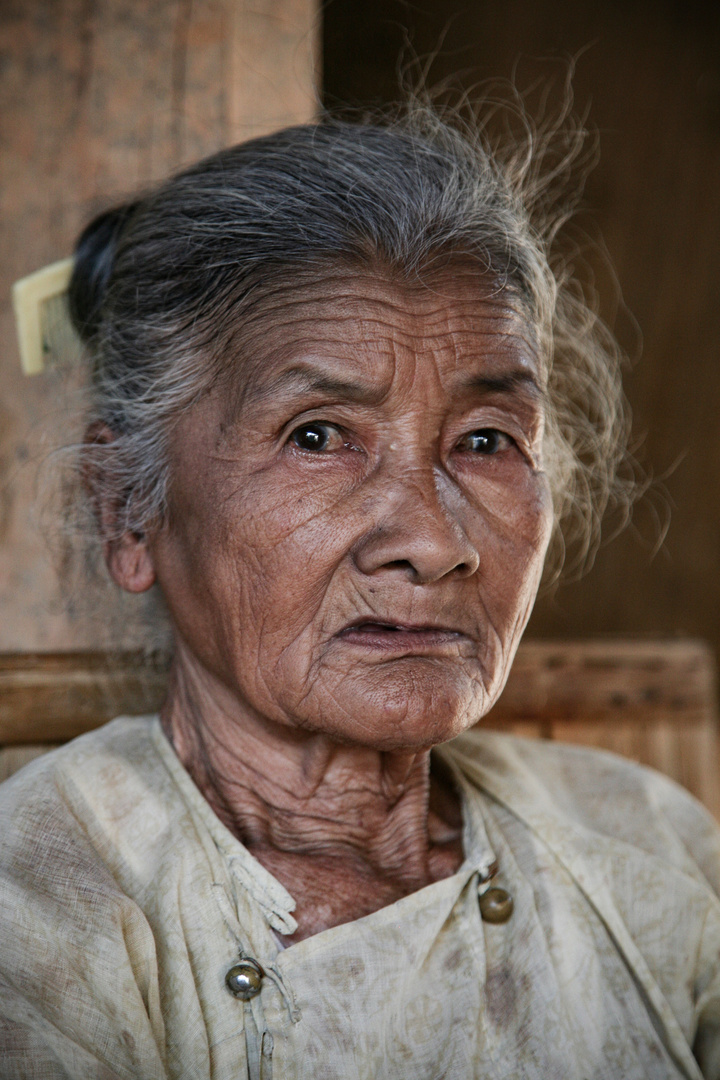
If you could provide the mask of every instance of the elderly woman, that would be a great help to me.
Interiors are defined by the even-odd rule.
[[[470,730],[498,698],[532,607],[555,521],[578,506],[617,459],[613,441],[620,428],[615,353],[569,282],[554,279],[536,214],[539,187],[516,154],[503,161],[434,120],[384,126],[332,123],[294,128],[216,154],[133,205],[99,217],[80,238],[70,303],[92,359],[94,397],[82,466],[110,574],[120,588],[139,593],[158,583],[174,626],[175,657],[161,717],[121,718],[30,765],[1,788],[2,1077],[84,1080],[190,1078],[471,1080],[720,1077],[720,843],[715,825],[689,796],[660,776],[606,754]]]

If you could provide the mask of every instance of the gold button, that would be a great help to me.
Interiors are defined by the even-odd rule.
[[[260,993],[264,974],[263,970],[257,962],[250,958],[244,958],[230,968],[225,977],[226,984],[234,996],[243,1000],[249,1000]]]
[[[514,902],[509,893],[502,888],[492,887],[479,896],[479,905],[482,919],[488,923],[497,924],[507,922],[513,914]]]

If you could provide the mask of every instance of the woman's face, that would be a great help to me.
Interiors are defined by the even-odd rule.
[[[542,465],[543,381],[531,336],[513,299],[471,270],[455,270],[422,287],[399,284],[368,274],[332,278],[279,299],[236,361],[242,390],[215,389],[180,421],[173,438],[169,524],[150,543],[155,570],[182,642],[247,712],[278,723],[381,749],[425,747],[448,739],[477,721],[499,695],[536,593],[552,521],[550,490]]]

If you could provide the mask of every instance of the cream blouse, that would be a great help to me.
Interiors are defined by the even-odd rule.
[[[452,768],[463,800],[465,861],[457,873],[354,922],[336,926],[282,950],[275,934],[294,932],[293,898],[217,819],[177,759],[156,718],[122,718],[32,763],[0,787],[0,1075],[11,1080],[433,1080],[631,1080],[720,1077],[720,830],[691,796],[660,775],[605,753],[476,730],[435,751]],[[481,921],[477,887],[495,860],[500,868],[496,882],[514,898],[514,914],[502,925]],[[263,971],[258,995],[246,1002],[232,995],[224,976],[241,957],[254,959]]]

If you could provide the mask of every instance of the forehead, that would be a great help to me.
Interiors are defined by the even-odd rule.
[[[543,378],[534,331],[516,293],[477,271],[459,268],[411,284],[370,273],[341,273],[304,283],[301,288],[280,289],[246,327],[241,348],[243,395],[244,399],[291,391],[293,383],[302,384],[305,374],[325,371],[330,379],[351,372],[386,390],[399,381],[424,379],[461,382],[478,375],[501,378],[509,374],[542,388]]]

